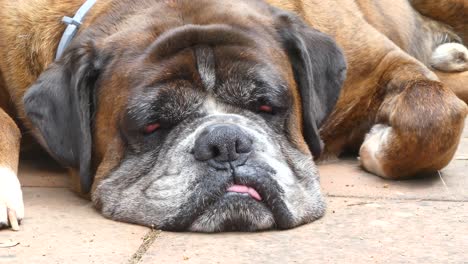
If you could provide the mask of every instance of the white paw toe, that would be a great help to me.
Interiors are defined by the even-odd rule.
[[[23,198],[20,184],[16,174],[10,169],[4,167],[0,167],[0,228],[11,226],[8,219],[8,211],[15,213],[18,220],[24,219],[24,209]]]
[[[386,125],[378,124],[373,126],[369,133],[367,134],[363,143],[360,149],[360,162],[363,167],[368,171],[382,177],[387,177],[382,166],[381,162],[382,148],[384,148],[389,140],[392,132],[392,128]]]

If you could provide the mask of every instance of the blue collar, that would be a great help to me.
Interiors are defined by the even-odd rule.
[[[73,39],[82,23],[86,15],[94,5],[97,0],[87,0],[77,11],[73,18],[65,16],[62,20],[67,26],[63,34],[57,49],[55,61],[56,60],[60,59],[63,53]]]

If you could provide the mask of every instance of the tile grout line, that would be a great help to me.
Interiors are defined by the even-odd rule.
[[[159,236],[162,232],[163,231],[151,229],[143,238],[143,242],[137,250],[131,257],[127,262],[129,264],[135,264],[139,263],[149,248]]]

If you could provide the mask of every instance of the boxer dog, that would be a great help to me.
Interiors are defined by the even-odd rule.
[[[64,30],[62,16],[72,16],[84,2],[80,0],[60,2],[49,0],[11,2],[2,0],[0,14],[0,96],[0,224],[15,227],[24,214],[20,185],[16,176],[21,132],[31,133],[50,154],[80,179],[80,192],[89,194],[98,210],[111,219],[155,227],[163,230],[212,232],[236,230],[249,231],[277,228],[286,229],[310,222],[322,216],[325,209],[314,159],[336,157],[346,150],[359,154],[363,168],[383,178],[400,179],[444,168],[453,156],[458,144],[467,110],[467,105],[454,94],[464,99],[467,73],[438,65],[447,71],[434,72],[439,61],[431,59],[436,47],[448,43],[461,43],[465,36],[458,32],[467,24],[455,18],[454,11],[467,13],[468,7],[461,1],[434,1],[430,4],[414,1],[414,7],[404,0],[355,1],[335,0],[249,0],[227,1],[203,0],[117,0],[99,1],[91,8],[78,33],[60,58],[54,61],[58,44]],[[467,51],[458,47],[442,52],[442,61],[464,64],[457,60]],[[414,8],[420,8],[426,16],[420,15]]]

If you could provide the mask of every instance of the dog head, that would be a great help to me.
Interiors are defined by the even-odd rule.
[[[312,158],[319,156],[323,145],[319,136],[319,127],[334,107],[345,75],[346,66],[342,52],[331,38],[309,27],[298,17],[272,7],[261,1],[224,2],[207,0],[195,5],[187,1],[161,1],[149,4],[144,1],[138,4],[122,3],[93,21],[74,41],[60,61],[53,63],[30,89],[24,99],[26,112],[38,132],[38,136],[52,155],[64,164],[79,171],[85,191],[90,188],[92,175],[96,175],[92,192],[94,202],[104,215],[117,220],[141,224],[167,230],[187,230],[207,232],[231,230],[260,230],[274,228],[286,229],[315,220],[323,215],[325,207],[320,190],[318,172]]]

